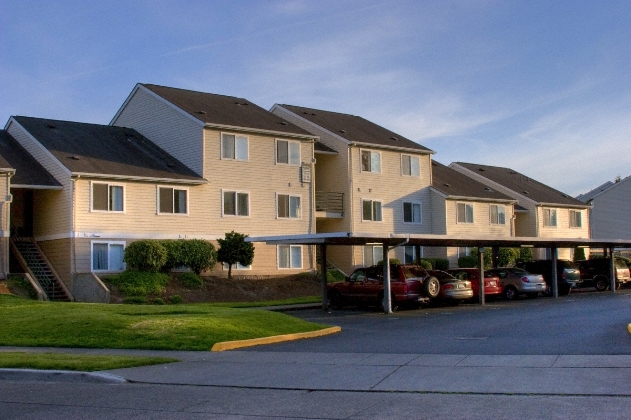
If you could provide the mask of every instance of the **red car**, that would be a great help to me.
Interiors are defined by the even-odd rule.
[[[479,269],[475,268],[460,268],[456,269],[445,270],[458,279],[467,280],[471,282],[471,287],[473,290],[475,298],[479,298]],[[503,294],[503,287],[498,276],[490,276],[485,270],[484,287],[484,292],[485,296],[499,296]]]

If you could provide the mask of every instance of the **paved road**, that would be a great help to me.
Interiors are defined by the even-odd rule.
[[[88,418],[209,419],[479,419],[494,418],[553,419],[628,418],[631,411],[631,337],[625,327],[631,320],[631,292],[619,294],[582,294],[556,300],[547,299],[527,300],[508,304],[498,302],[485,307],[432,308],[386,316],[367,311],[347,310],[326,314],[319,311],[295,312],[300,317],[342,325],[343,333],[327,337],[221,353],[199,352],[165,352],[64,349],[56,351],[107,354],[159,354],[178,357],[182,363],[108,371],[119,379],[50,374],[33,376],[0,371],[0,419],[84,419]]]

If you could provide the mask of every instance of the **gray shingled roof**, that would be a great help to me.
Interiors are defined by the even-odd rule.
[[[455,163],[474,172],[511,190],[536,202],[541,203],[586,207],[586,204],[568,195],[524,175],[509,168],[482,165],[470,163],[457,162]]]
[[[289,105],[281,104],[280,106],[349,141],[354,142],[370,144],[381,146],[415,149],[421,152],[427,152],[432,153],[431,150],[411,140],[358,116],[334,112]]]
[[[6,131],[0,129],[0,168],[11,168],[15,169],[15,173],[11,179],[11,185],[47,187],[61,187],[61,184],[49,173]]]
[[[136,131],[129,128],[83,123],[18,116],[13,118],[63,164],[73,173],[78,173],[178,180],[196,183],[205,181],[200,176]]]
[[[204,123],[256,129],[292,134],[313,136],[313,135],[245,99],[234,97],[148,84],[141,85]]]
[[[437,190],[449,196],[466,197],[482,199],[515,201],[511,197],[494,190],[487,186],[457,171],[435,161],[432,161],[432,187]]]
[[[575,198],[586,203],[588,202],[596,196],[615,185],[613,181],[608,181],[603,184],[593,189],[586,193],[580,195]]]
[[[334,149],[318,141],[314,143],[314,152],[334,153],[337,154],[338,152]]]

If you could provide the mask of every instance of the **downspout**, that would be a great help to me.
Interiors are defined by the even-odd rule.
[[[352,147],[350,144],[348,147],[347,162],[349,185],[349,211],[350,219],[349,232],[354,232],[354,193],[353,180],[352,157]],[[353,251],[351,251],[351,262],[352,266],[356,265]],[[354,248],[351,246],[351,250]]]
[[[76,234],[75,230],[76,226],[76,188],[75,183],[79,176],[75,178],[71,178],[71,228],[70,232],[71,272],[70,272],[72,283],[74,283],[74,276],[76,273],[76,244],[75,246]]]
[[[11,220],[10,217],[11,201],[7,200],[6,198],[10,198],[11,195],[10,190],[10,179],[15,173],[8,173],[6,179],[6,189],[7,193],[5,199],[2,210],[3,214],[6,218],[6,225],[3,226],[3,231],[5,226],[7,227],[8,236],[5,242],[4,240],[6,248],[3,252],[3,264],[4,278],[7,278],[10,271],[9,243],[11,234],[10,233],[10,224]]]

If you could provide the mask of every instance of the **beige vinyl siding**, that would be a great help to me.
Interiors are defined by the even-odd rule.
[[[10,182],[9,174],[0,174],[0,224],[1,222],[0,230],[0,278],[6,278],[6,276],[9,271],[9,242],[10,228],[9,224],[11,203],[6,201],[5,202],[5,197],[10,194],[10,189],[8,186]]]
[[[198,122],[147,91],[143,87],[139,87],[133,94],[126,105],[111,125],[133,128],[152,141],[201,176],[206,176],[203,172],[202,121]]]
[[[538,237],[537,222],[537,208],[535,204],[530,202],[524,203],[520,202],[519,205],[527,209],[528,211],[527,213],[523,212],[515,212],[516,217],[515,222],[515,236],[522,237]]]
[[[490,206],[498,203],[493,203],[473,201],[453,200],[446,200],[447,230],[447,235],[465,235],[470,236],[474,235],[478,236],[511,237],[511,229],[512,205],[500,204],[505,206],[506,213],[505,215],[506,223],[502,225],[490,223]],[[473,206],[473,211],[474,223],[457,223],[457,203],[465,203]]]
[[[69,290],[72,290],[71,261],[71,249],[69,237],[64,239],[43,241],[39,241],[38,244],[42,251],[64,283]]]
[[[582,210],[583,226],[580,228],[570,228],[569,211],[572,210],[580,210],[561,207],[540,206],[537,209],[539,221],[539,227],[540,237],[549,238],[589,238],[589,224],[586,210]],[[544,226],[544,209],[556,209],[557,215],[557,227]]]
[[[447,234],[447,218],[446,199],[435,191],[430,190],[431,213],[432,227],[431,233],[436,234]]]
[[[340,151],[338,155],[328,155],[316,154],[315,175],[315,189],[317,192],[330,193],[344,193],[343,203],[344,213],[344,218],[332,218],[326,219],[322,218],[318,220],[317,233],[328,232],[350,231],[351,227],[350,210],[352,193],[350,191],[347,162],[348,160],[348,147],[336,147]]]

